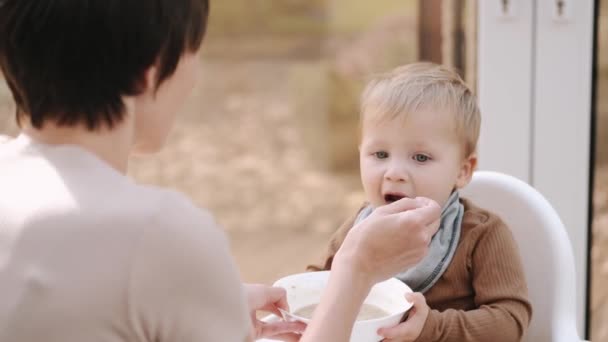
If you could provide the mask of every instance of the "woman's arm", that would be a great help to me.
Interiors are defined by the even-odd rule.
[[[311,321],[300,342],[334,341],[347,341],[360,308],[373,285],[392,276],[404,268],[416,264],[426,255],[431,238],[438,228],[441,208],[434,202],[426,199],[410,199],[406,198],[375,210],[370,216],[351,229],[334,259],[329,281]]]

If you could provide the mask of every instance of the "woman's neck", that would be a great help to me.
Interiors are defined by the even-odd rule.
[[[92,153],[115,169],[124,174],[127,172],[128,162],[134,141],[134,125],[130,115],[125,115],[123,121],[117,124],[111,129],[105,127],[92,131],[87,130],[83,125],[73,126],[60,126],[51,122],[45,122],[42,129],[37,129],[30,125],[26,116],[22,122],[22,132],[38,142],[50,145],[71,145],[80,147]]]

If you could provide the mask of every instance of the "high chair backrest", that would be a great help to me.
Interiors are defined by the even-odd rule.
[[[486,209],[500,216],[510,228],[517,243],[523,262],[529,289],[529,295],[533,308],[533,316],[526,340],[536,342],[561,341],[565,342],[580,341],[576,326],[575,287],[575,273],[573,252],[567,232],[556,211],[540,193],[528,184],[511,176],[500,173],[487,171],[476,171],[470,184],[461,191],[462,196],[471,200],[478,206]]]

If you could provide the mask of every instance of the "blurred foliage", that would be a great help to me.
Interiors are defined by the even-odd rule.
[[[417,8],[418,0],[378,0],[374,1],[364,0],[329,0],[330,26],[330,31],[334,34],[347,34],[358,33],[365,30],[386,16],[395,15],[403,15],[416,14]]]
[[[415,13],[418,0],[378,0],[374,1],[364,0],[225,0],[212,3],[209,31],[212,36],[257,35],[300,35],[304,34],[319,35],[328,33],[333,34],[351,34],[363,31],[387,15]]]
[[[272,0],[223,0],[212,3],[209,29],[210,35],[217,35],[221,36],[228,35],[263,35],[272,34],[283,35],[302,34],[319,35],[325,33],[327,23],[326,16],[327,0],[284,0],[280,1]]]

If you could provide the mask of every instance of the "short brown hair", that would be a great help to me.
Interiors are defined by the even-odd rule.
[[[372,112],[385,118],[394,118],[428,109],[448,109],[454,116],[457,132],[464,141],[465,154],[469,155],[476,150],[480,127],[480,112],[475,95],[455,71],[445,66],[424,62],[420,62],[399,67],[385,74],[379,75],[371,80],[362,94],[361,106],[362,120]]]

